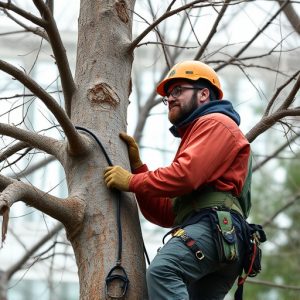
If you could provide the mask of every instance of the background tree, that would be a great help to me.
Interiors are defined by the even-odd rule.
[[[19,88],[34,94],[55,117],[54,125],[62,135],[60,139],[49,130],[37,132],[20,127],[25,124],[25,116],[18,126],[11,121],[0,124],[0,133],[12,139],[3,138],[4,144],[1,159],[6,167],[15,161],[15,153],[21,153],[22,160],[39,150],[49,154],[60,162],[66,176],[68,196],[64,199],[45,192],[24,181],[17,180],[1,174],[0,183],[2,191],[0,198],[0,210],[3,217],[3,238],[6,234],[11,206],[18,201],[22,201],[59,221],[63,224],[74,251],[78,268],[81,299],[104,299],[104,283],[106,275],[115,264],[118,246],[115,213],[118,194],[108,191],[103,184],[102,173],[108,162],[93,138],[76,130],[75,124],[90,129],[99,137],[107,149],[114,164],[129,168],[126,148],[118,137],[118,132],[126,130],[128,99],[132,89],[131,76],[132,65],[136,74],[133,85],[136,89],[143,78],[141,74],[142,66],[133,64],[133,53],[138,56],[144,45],[152,45],[156,51],[151,68],[154,72],[153,85],[161,79],[175,62],[187,57],[210,63],[222,75],[227,70],[234,72],[238,70],[248,81],[249,87],[255,88],[263,103],[259,113],[261,117],[246,135],[251,143],[271,127],[284,133],[280,138],[290,138],[289,134],[295,131],[300,110],[296,95],[299,89],[299,68],[285,68],[283,56],[298,52],[298,44],[292,39],[297,37],[298,19],[291,1],[275,1],[269,10],[265,11],[263,22],[252,32],[244,32],[242,41],[234,39],[231,34],[239,31],[240,13],[257,8],[246,1],[216,1],[212,3],[205,1],[170,1],[166,3],[125,1],[81,1],[78,25],[78,42],[75,77],[73,76],[55,20],[53,1],[34,0],[31,7],[21,6],[11,1],[0,1],[0,6],[7,17],[14,21],[25,30],[35,34],[50,44],[59,73],[64,105],[64,109],[56,98],[30,76],[30,70],[24,70],[0,59],[0,69],[20,82]],[[146,299],[145,290],[143,252],[137,209],[132,195],[123,193],[122,198],[123,257],[122,261],[130,280],[130,288],[127,295],[128,299]],[[147,118],[160,102],[153,90],[145,101],[136,101],[139,112],[134,137],[140,142]],[[269,71],[270,77],[275,79],[269,95],[264,94],[252,75],[253,70],[258,74],[260,70]],[[262,52],[258,54],[252,50],[267,36]],[[272,27],[280,27],[280,34],[270,36]],[[132,38],[132,26],[135,19],[138,34]],[[138,100],[145,99],[145,92],[137,89]],[[289,22],[280,24],[285,12]],[[266,57],[271,60],[271,67],[264,64]],[[147,4],[147,11],[141,8],[140,3]]]

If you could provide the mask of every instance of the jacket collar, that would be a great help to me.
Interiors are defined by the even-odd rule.
[[[240,124],[240,117],[239,115],[234,109],[231,102],[227,100],[215,100],[207,103],[202,106],[199,107],[193,112],[184,120],[179,124],[177,126],[173,125],[170,129],[171,133],[176,137],[178,137],[182,136],[182,131],[186,131],[184,129],[192,122],[202,116],[213,113],[221,113],[226,115],[229,117],[238,125]]]

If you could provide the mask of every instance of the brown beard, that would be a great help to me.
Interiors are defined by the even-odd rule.
[[[170,111],[169,113],[169,120],[172,124],[176,126],[186,119],[190,114],[198,108],[197,99],[197,91],[194,91],[189,103],[183,107],[181,106],[179,107],[179,111],[174,117]]]

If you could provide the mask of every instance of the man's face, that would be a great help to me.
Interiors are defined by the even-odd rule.
[[[193,85],[183,80],[179,80],[170,85],[168,89],[168,106],[169,110],[168,115],[169,120],[172,124],[177,125],[182,121],[188,117],[192,112],[200,106],[198,99],[198,91],[201,89],[193,89],[194,87]],[[175,89],[179,88],[179,92]],[[175,94],[179,94],[178,96]]]

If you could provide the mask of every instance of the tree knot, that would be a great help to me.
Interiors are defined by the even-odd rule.
[[[92,88],[88,89],[88,96],[89,102],[90,100],[92,104],[98,104],[105,103],[109,104],[114,107],[120,102],[119,98],[115,92],[110,88],[110,86],[105,83],[98,83],[100,84],[95,84]]]
[[[127,23],[128,23],[129,19],[128,10],[126,2],[124,0],[120,0],[115,3],[115,8],[117,12],[118,16],[122,22]]]

